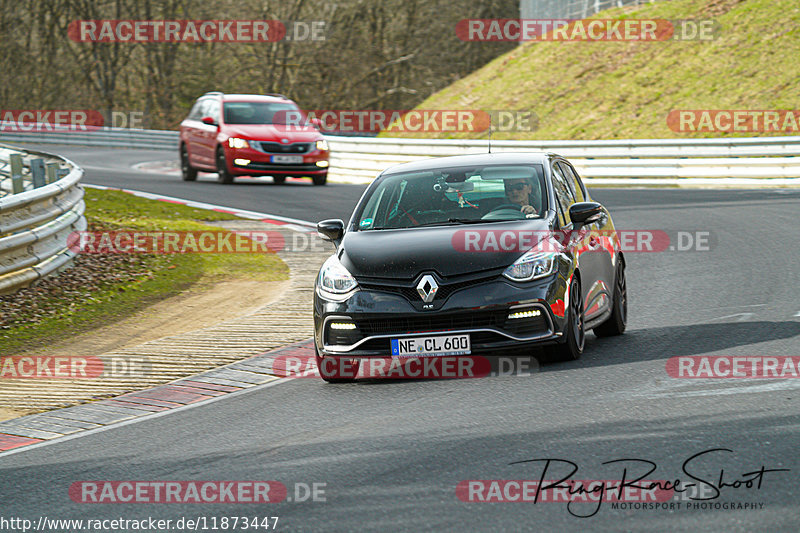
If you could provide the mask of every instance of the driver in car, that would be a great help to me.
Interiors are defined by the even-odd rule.
[[[526,215],[536,215],[537,211],[531,204],[531,198],[532,187],[531,183],[528,179],[522,178],[520,179],[508,179],[504,181],[505,194],[510,203],[520,206],[520,211]]]

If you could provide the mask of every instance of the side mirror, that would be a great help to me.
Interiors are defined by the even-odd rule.
[[[322,125],[322,123],[320,119],[316,117],[314,117],[310,119],[311,126],[312,125],[319,130]]]
[[[332,242],[338,246],[339,241],[342,239],[344,232],[344,222],[340,219],[330,219],[322,221],[317,224],[317,231],[321,238]]]
[[[570,206],[569,211],[570,220],[577,226],[593,223],[601,219],[603,215],[603,208],[601,204],[594,202],[579,202]]]
[[[210,116],[206,116],[201,119],[201,122],[207,125],[209,125],[216,126],[217,124],[215,120],[211,117]]]

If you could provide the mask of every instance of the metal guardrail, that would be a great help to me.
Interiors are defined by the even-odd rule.
[[[787,137],[691,139],[663,139],[588,141],[492,141],[491,146],[492,152],[521,152],[530,151],[555,152],[569,159],[585,178],[745,178],[749,179],[800,178],[800,136]],[[391,165],[433,157],[487,152],[488,141],[465,140],[328,137],[332,155],[329,176],[334,179],[348,177],[353,181],[369,179]]]
[[[617,7],[636,6],[652,3],[656,0],[520,0],[520,18],[525,19],[584,19],[604,10]]]
[[[687,139],[660,139],[573,141],[520,141],[496,140],[491,143],[493,152],[541,151],[558,153],[571,160],[584,178],[601,179],[611,178],[660,180],[666,178],[735,178],[753,181],[782,179],[781,184],[800,184],[793,181],[800,177],[800,136],[780,137]],[[394,164],[433,157],[487,152],[487,140],[410,139],[371,137],[326,136],[331,146],[331,164],[329,175],[330,179],[367,183],[381,171]],[[112,128],[95,131],[8,132],[3,130],[0,122],[0,139],[13,139],[20,142],[71,144],[170,151],[177,158],[178,133],[173,131],[116,129]]]
[[[117,128],[102,128],[84,131],[72,129],[68,127],[29,123],[25,125],[28,130],[20,130],[18,124],[4,126],[4,122],[0,122],[0,140],[14,142],[28,142],[42,144],[88,145],[94,146],[178,151],[178,132],[170,131]]]
[[[68,236],[74,231],[86,230],[84,214],[83,190],[79,184],[84,171],[69,160],[47,153],[23,150],[0,144],[0,159],[3,175],[3,191],[0,195],[0,294],[14,291],[30,284],[69,265],[75,254],[67,247]]]

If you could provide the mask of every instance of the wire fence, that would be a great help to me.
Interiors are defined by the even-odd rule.
[[[636,6],[653,3],[659,0],[520,0],[520,14],[522,19],[581,19],[586,18],[604,10],[617,7]]]

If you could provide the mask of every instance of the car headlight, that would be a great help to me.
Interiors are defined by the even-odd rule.
[[[324,140],[320,140],[316,141],[316,146],[317,150],[320,150],[325,151],[329,150],[329,146],[326,140],[322,139]]]
[[[248,141],[242,138],[230,137],[228,140],[229,147],[238,149],[245,148],[249,146]]]
[[[347,295],[359,287],[355,279],[340,262],[336,255],[332,255],[324,263],[320,271],[318,279],[318,287],[323,296],[328,299],[337,300],[343,300],[342,295]]]
[[[556,268],[558,254],[553,252],[529,251],[524,254],[511,265],[503,272],[504,276],[514,281],[528,281],[545,277],[551,275]]]

